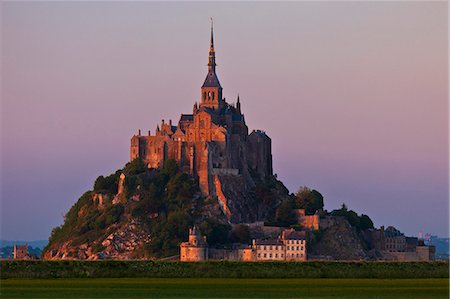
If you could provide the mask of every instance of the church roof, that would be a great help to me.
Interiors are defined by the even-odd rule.
[[[217,76],[215,72],[211,70],[210,70],[207,75],[205,80],[202,86],[203,87],[215,87],[222,88],[219,81]]]
[[[185,121],[192,121],[193,119],[193,115],[191,114],[182,114],[180,120],[180,122]]]

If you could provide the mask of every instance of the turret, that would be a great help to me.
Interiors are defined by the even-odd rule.
[[[239,114],[241,114],[241,106],[240,101],[239,94],[238,94],[236,106],[236,109]]]

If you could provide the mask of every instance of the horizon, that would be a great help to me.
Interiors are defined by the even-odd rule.
[[[130,138],[140,129],[153,131],[162,118],[177,123],[180,113],[190,113],[193,103],[200,100],[200,87],[205,77],[209,40],[209,17],[213,16],[218,75],[228,102],[233,104],[239,92],[242,110],[250,130],[262,129],[271,137],[274,171],[292,194],[302,185],[318,190],[324,197],[325,210],[339,209],[343,202],[356,213],[369,215],[376,227],[393,225],[407,236],[417,236],[420,231],[441,237],[449,238],[448,141],[448,28],[447,3],[368,3],[152,3],[44,3],[2,2],[2,206],[1,240],[47,240],[52,228],[63,223],[63,216],[85,191],[91,190],[97,176],[110,174],[128,162]]]

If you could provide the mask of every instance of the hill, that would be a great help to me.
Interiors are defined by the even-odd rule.
[[[41,255],[46,259],[149,259],[167,257],[178,254],[179,244],[188,237],[188,228],[194,224],[198,224],[206,234],[211,245],[229,243],[231,237],[235,242],[240,240],[233,237],[233,230],[218,205],[217,199],[201,195],[197,178],[180,171],[175,160],[167,160],[160,169],[148,169],[139,158],[125,164],[125,167],[106,177],[101,176],[95,181],[93,189],[83,194],[67,213],[62,225],[53,229],[48,243]],[[243,213],[260,213],[270,220],[275,216],[275,208],[284,198],[289,196],[287,189],[275,177],[271,177],[270,182],[258,180],[251,198],[254,210],[244,210]],[[267,193],[265,197],[256,197],[256,191]],[[271,188],[263,188],[269,184]]]

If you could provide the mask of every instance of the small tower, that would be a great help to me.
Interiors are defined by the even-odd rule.
[[[222,88],[219,81],[215,71],[216,66],[215,59],[215,53],[213,35],[213,22],[211,17],[211,32],[209,53],[208,72],[205,80],[201,88],[201,98],[200,107],[206,107],[216,109],[220,109],[223,105],[222,92]]]
[[[197,226],[193,226],[195,227],[189,229],[189,242],[182,242],[180,245],[180,261],[200,261],[208,259],[208,246],[206,240],[206,236],[202,237]]]

